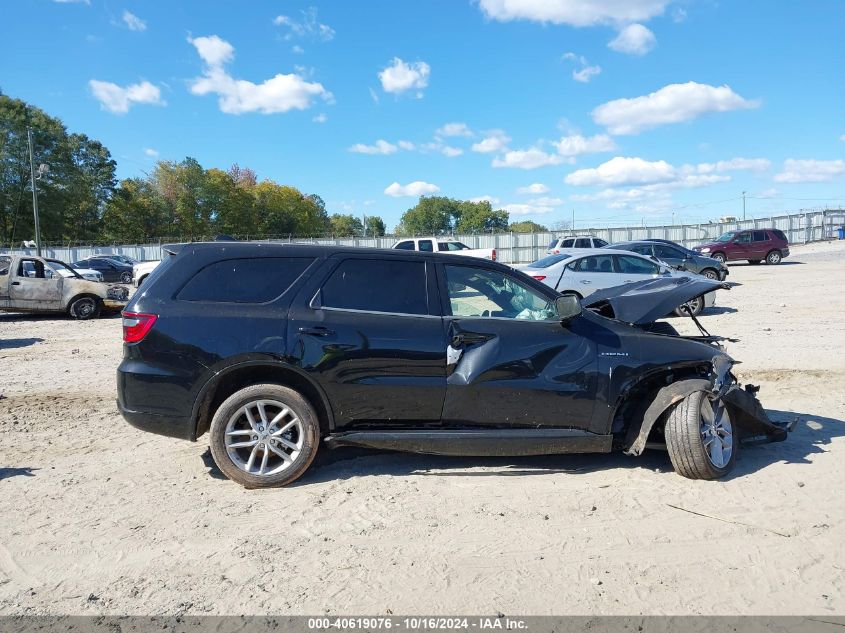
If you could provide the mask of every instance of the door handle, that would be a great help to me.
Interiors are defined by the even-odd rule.
[[[633,283],[633,280],[625,280],[624,284],[625,283]]]
[[[19,281],[15,281],[11,282],[11,285],[17,286],[21,285]]]
[[[297,330],[300,334],[323,337],[324,336],[329,336],[334,334],[334,331],[328,328],[321,326],[317,326],[315,327],[301,327]]]
[[[469,345],[486,342],[494,336],[490,334],[486,334],[467,332],[459,332],[452,335],[451,346],[457,348],[465,345]]]
[[[587,280],[581,280],[580,283],[583,284],[591,284],[591,281]]]

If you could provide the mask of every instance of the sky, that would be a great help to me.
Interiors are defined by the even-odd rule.
[[[845,205],[845,48],[841,44],[845,5],[842,1],[574,0],[253,0],[240,2],[220,0],[4,0],[0,28],[0,90],[61,118],[68,128],[104,142],[117,161],[119,178],[143,175],[159,161],[194,157],[205,167],[249,166],[260,176],[322,196],[330,213],[380,215],[392,228],[422,194],[489,200],[517,221],[526,219],[557,227],[575,217],[576,227],[701,221],[744,213],[753,218],[796,209]]]

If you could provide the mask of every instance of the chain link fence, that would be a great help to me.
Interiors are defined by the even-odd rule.
[[[789,214],[730,222],[655,226],[625,226],[610,228],[591,228],[533,233],[504,233],[465,235],[455,235],[454,238],[473,248],[496,248],[498,261],[515,264],[531,262],[543,256],[553,239],[575,235],[594,235],[611,243],[654,238],[671,240],[686,246],[692,246],[717,237],[726,231],[761,228],[776,228],[784,232],[792,245],[837,238],[839,227],[845,226],[845,209],[805,211]],[[100,254],[121,254],[143,261],[160,259],[162,245],[183,241],[200,241],[200,239],[162,238],[154,243],[131,245],[70,245],[41,247],[44,256],[70,262]],[[303,243],[383,248],[391,248],[400,236],[336,238],[332,237],[256,236],[242,236],[247,241],[286,243]],[[35,254],[35,248],[17,248],[27,254]]]

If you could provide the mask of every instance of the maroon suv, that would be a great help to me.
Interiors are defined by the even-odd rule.
[[[769,264],[779,264],[784,257],[789,255],[788,241],[783,231],[776,229],[756,229],[727,232],[710,242],[695,246],[692,250],[721,262],[729,261],[746,260],[752,264],[757,264],[764,260]]]

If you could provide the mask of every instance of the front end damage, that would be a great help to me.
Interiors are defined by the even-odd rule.
[[[643,415],[642,424],[629,426],[624,445],[624,452],[629,455],[640,455],[646,447],[652,431],[659,422],[664,420],[674,406],[696,391],[705,391],[712,400],[721,400],[727,409],[731,419],[736,425],[740,442],[745,444],[783,441],[794,428],[796,422],[788,423],[776,422],[770,419],[756,396],[759,387],[751,385],[741,386],[731,371],[734,361],[725,354],[717,354],[711,361],[712,370],[707,378],[694,378],[674,382],[660,389]]]

